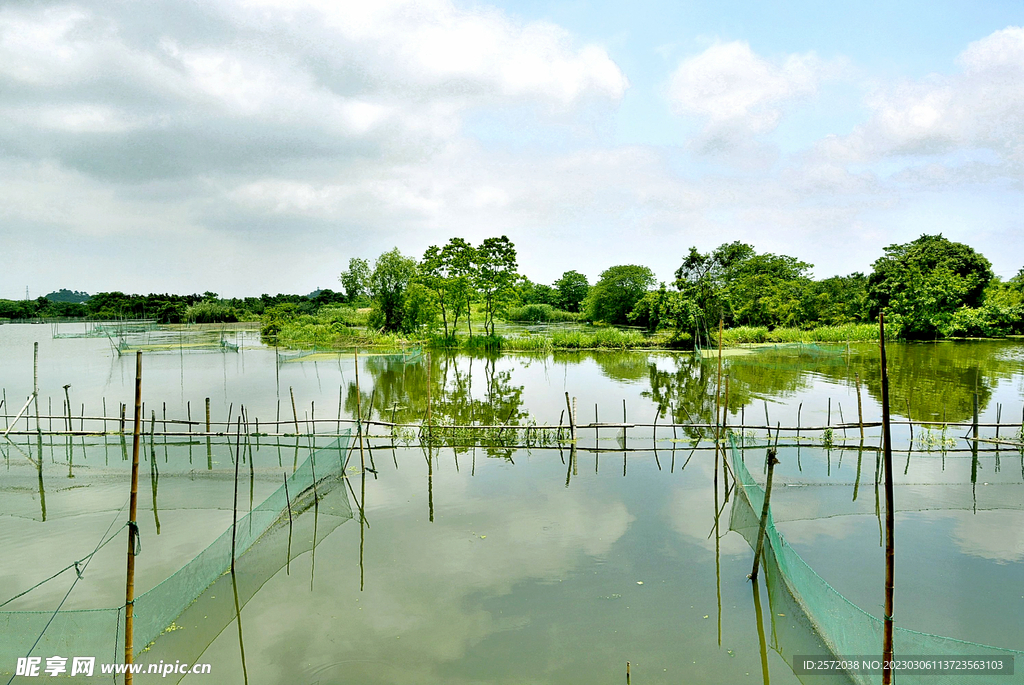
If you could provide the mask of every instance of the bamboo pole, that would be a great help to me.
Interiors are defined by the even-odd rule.
[[[756,583],[760,558],[763,546],[764,536],[767,520],[769,513],[769,506],[772,486],[774,466],[779,462],[776,457],[777,451],[774,447],[768,449],[767,456],[767,479],[765,489],[764,499],[755,549],[752,571],[748,578],[752,580]]]
[[[890,685],[892,681],[893,635],[894,567],[894,514],[892,460],[889,402],[889,389],[885,348],[884,315],[879,313],[882,410],[883,455],[885,471],[885,502],[886,506],[885,539],[886,546],[885,555],[886,562],[883,637],[883,662],[882,681],[883,685]]]
[[[427,377],[427,410],[426,414],[428,442],[432,441],[432,432],[431,428],[432,418],[431,375],[431,360],[429,350],[426,355]]]
[[[133,427],[133,448],[128,530],[125,618],[125,664],[133,664],[133,617],[135,557],[139,531],[136,521],[137,507],[139,454],[141,429],[142,381],[142,352],[138,351],[136,357],[135,408]],[[132,685],[132,672],[128,669],[125,673],[125,685]]]
[[[574,443],[576,439],[576,430],[573,410],[570,401],[569,393],[566,390],[565,395],[566,405],[570,429],[570,438]]]
[[[295,429],[296,435],[300,434],[299,424],[297,416],[297,412],[295,402],[293,389],[290,385],[289,390],[293,412],[293,418]]]
[[[234,464],[233,514],[231,553],[231,562],[230,566],[232,574],[234,574],[235,568],[236,542],[237,516],[238,482],[238,478],[240,455],[241,421],[240,415],[237,420],[238,424],[236,435],[236,450]]]
[[[33,384],[33,393],[36,417],[36,425],[37,431],[40,430],[40,417],[38,397],[38,367],[39,345],[37,340],[34,344]]]
[[[973,438],[978,439],[979,415],[979,398],[978,393],[973,393],[973,411],[972,430]]]
[[[855,373],[858,414],[858,421],[860,432],[860,438],[862,442],[864,439],[864,425],[862,409],[861,389],[860,382],[859,373]]]
[[[5,438],[17,424],[21,417],[29,407],[33,399],[33,395],[30,395],[27,399],[25,404],[16,416],[14,420],[3,433]],[[30,429],[29,419],[26,417],[26,423]],[[16,430],[14,434],[19,434]]]
[[[365,461],[363,439],[361,417],[361,406],[360,389],[358,369],[358,351],[354,352],[355,360],[355,377],[356,391],[357,427],[360,455],[360,462],[361,472],[365,474]]]

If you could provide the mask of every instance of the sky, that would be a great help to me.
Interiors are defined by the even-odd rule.
[[[341,288],[337,278],[353,256],[371,260],[394,247],[412,257],[457,235],[473,242],[506,234],[517,247],[521,274],[548,284],[572,268],[594,279],[613,264],[644,264],[668,284],[691,245],[704,252],[735,239],[812,264],[815,278],[869,270],[885,246],[936,232],[976,248],[1005,279],[1024,267],[1024,8],[1020,2],[692,2],[687,0],[620,2],[464,2],[444,0],[184,0],[51,2],[7,0],[0,5],[0,236],[4,249],[0,297],[18,299],[57,290],[194,293],[212,291],[228,297]]]

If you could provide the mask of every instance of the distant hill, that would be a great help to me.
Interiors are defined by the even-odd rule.
[[[80,303],[84,303],[90,299],[90,295],[85,292],[71,291],[66,289],[62,289],[48,294],[44,297],[51,302]]]

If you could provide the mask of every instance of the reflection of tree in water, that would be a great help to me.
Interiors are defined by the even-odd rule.
[[[648,353],[624,351],[615,351],[613,352],[601,352],[593,353],[594,360],[600,367],[604,375],[615,380],[626,381],[641,380],[649,375],[650,360]]]
[[[361,384],[361,408],[364,418],[374,417],[400,423],[426,422],[429,383],[431,425],[443,435],[445,426],[517,424],[529,415],[522,405],[523,385],[513,385],[511,370],[500,370],[496,367],[500,354],[458,354],[435,351],[414,363],[407,363],[398,356],[366,356],[364,367],[371,377]],[[348,384],[344,407],[354,416],[356,409],[356,391],[354,379]],[[510,456],[511,450],[494,450],[492,456]],[[465,452],[469,447],[458,447],[456,451]]]
[[[973,392],[978,391],[980,409],[986,408],[999,381],[1010,378],[1024,367],[1024,347],[1003,341],[960,341],[939,343],[887,343],[891,411],[894,416],[906,417],[909,402],[911,419],[919,421],[969,421],[973,415]],[[859,344],[851,347],[819,345],[782,345],[757,349],[748,354],[727,357],[723,368],[730,376],[730,408],[733,412],[756,399],[792,396],[810,387],[815,376],[852,386],[858,373],[867,394],[879,403],[881,395],[878,347],[873,344]],[[703,359],[704,375],[707,379],[706,397],[713,398],[716,359]],[[675,382],[685,381],[687,374],[673,374]],[[698,389],[687,389],[688,397],[700,393]],[[711,416],[712,410],[704,415],[705,419]]]
[[[717,386],[717,358],[687,354],[671,356],[675,368],[670,371],[659,369],[655,363],[648,363],[650,390],[642,393],[656,404],[661,418],[677,423],[710,423],[714,420]],[[728,399],[725,395],[724,378],[721,399],[724,406],[727,400],[729,411],[736,412],[755,399],[791,395],[809,385],[809,381],[799,369],[765,363],[752,363],[743,358],[743,362],[737,363],[737,358],[723,359],[723,374],[729,374]],[[689,436],[694,439],[701,432],[687,430]]]
[[[987,407],[1000,380],[1009,378],[1020,371],[1021,363],[1005,359],[1000,353],[1006,344],[986,342],[964,342],[929,344],[902,344],[890,348],[887,344],[888,370],[892,412],[905,416],[909,400],[911,418],[917,420],[942,420],[944,414],[948,421],[969,421],[973,413],[973,393],[978,392],[980,409]],[[879,399],[881,395],[879,375],[880,370],[877,355],[865,355],[854,359],[854,364],[866,366],[860,377],[868,379],[868,389],[873,398]]]
[[[890,388],[890,405],[893,415],[907,418],[907,406],[909,401],[911,419],[919,421],[969,421],[973,413],[973,393],[978,392],[980,409],[984,410],[990,402],[995,388],[1000,380],[1007,379],[1020,372],[1022,365],[1013,352],[1020,349],[1018,345],[1001,341],[958,341],[938,343],[887,343],[888,372]],[[816,372],[836,381],[852,383],[857,372],[869,395],[879,402],[881,397],[880,368],[877,347],[870,345],[857,345],[847,358],[850,364],[809,367],[805,370]]]

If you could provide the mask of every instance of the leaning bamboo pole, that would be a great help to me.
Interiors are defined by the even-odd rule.
[[[137,508],[138,476],[142,402],[142,352],[138,351],[136,358],[135,409],[133,428],[133,443],[131,485],[129,511],[125,617],[125,664],[133,664],[133,617],[135,560],[139,530],[136,522]],[[132,673],[130,669],[125,672],[125,685],[132,685]]]

